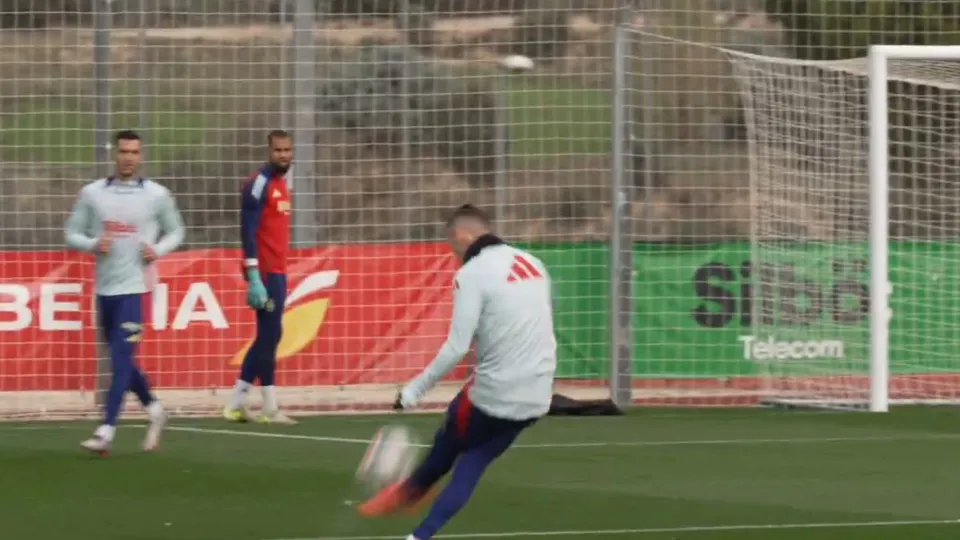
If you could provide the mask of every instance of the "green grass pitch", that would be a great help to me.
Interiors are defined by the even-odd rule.
[[[744,410],[638,409],[620,418],[547,418],[530,430],[488,473],[471,502],[444,533],[453,538],[546,538],[672,540],[919,540],[960,538],[960,483],[955,468],[960,450],[960,412],[953,409],[904,408],[885,415]],[[370,521],[357,518],[350,503],[358,496],[351,477],[368,438],[379,425],[398,417],[312,417],[293,427],[236,426],[213,420],[174,420],[161,452],[145,455],[138,450],[142,427],[122,426],[113,456],[98,459],[82,452],[77,443],[91,432],[92,423],[0,425],[0,508],[4,509],[3,538],[40,540],[91,539],[262,540],[336,538],[347,540],[404,538],[416,523],[415,517]],[[401,418],[428,437],[439,420],[437,415],[410,415]]]

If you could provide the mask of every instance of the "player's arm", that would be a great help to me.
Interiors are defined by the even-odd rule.
[[[253,181],[247,182],[243,189],[241,196],[240,224],[241,240],[243,256],[243,268],[248,279],[254,271],[259,275],[258,264],[257,233],[259,226],[266,195],[267,179],[262,175],[258,175]]]
[[[460,275],[457,280],[454,292],[454,310],[447,338],[434,359],[427,368],[401,391],[399,398],[399,405],[404,408],[415,406],[427,392],[456,366],[468,351],[477,328],[483,305],[481,283],[479,279]]]
[[[94,212],[87,199],[85,193],[81,191],[66,222],[65,229],[65,241],[67,246],[73,249],[86,252],[91,252],[95,250],[98,244],[98,239],[88,235],[92,227],[94,216]]]
[[[163,235],[152,248],[157,257],[161,257],[175,250],[183,241],[185,237],[185,226],[183,220],[173,197],[169,191],[165,191],[159,202],[159,207],[157,215],[158,224],[163,232]]]

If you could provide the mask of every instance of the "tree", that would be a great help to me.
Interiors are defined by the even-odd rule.
[[[802,59],[833,60],[864,56],[870,44],[903,44],[926,45],[960,44],[960,0],[766,0],[766,12],[785,27],[787,38],[795,56]]]

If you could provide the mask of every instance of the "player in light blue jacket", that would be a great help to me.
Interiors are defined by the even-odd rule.
[[[447,339],[427,368],[403,388],[394,406],[400,411],[415,407],[432,387],[451,371],[474,343],[477,360],[472,379],[453,401],[427,455],[408,479],[385,489],[358,507],[359,514],[369,517],[383,516],[419,505],[445,475],[453,470],[452,478],[439,494],[428,515],[406,540],[431,540],[467,503],[485,470],[510,447],[521,433],[549,411],[556,368],[556,347],[552,309],[552,289],[549,275],[543,263],[531,254],[507,244],[491,232],[489,219],[481,209],[465,204],[454,212],[448,223],[450,245],[463,262],[453,281],[453,314]]]
[[[100,327],[110,352],[112,379],[107,398],[104,421],[91,438],[82,442],[83,448],[101,455],[108,454],[115,435],[116,423],[127,391],[133,392],[147,410],[150,420],[142,448],[149,452],[157,447],[167,417],[163,408],[151,391],[146,376],[135,364],[136,347],[142,338],[143,320],[142,305],[143,295],[153,289],[156,274],[153,265],[157,259],[175,250],[184,239],[185,228],[171,193],[161,185],[138,175],[142,157],[142,140],[134,131],[121,131],[116,136],[116,173],[112,176],[89,183],[81,191],[66,225],[65,240],[69,248],[94,254],[96,258],[95,286]]]

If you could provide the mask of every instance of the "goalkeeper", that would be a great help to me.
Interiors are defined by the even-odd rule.
[[[490,223],[485,213],[470,204],[456,209],[448,223],[450,245],[464,263],[454,278],[454,311],[448,337],[430,365],[400,392],[394,408],[407,409],[415,406],[427,392],[457,364],[475,339],[477,362],[473,379],[450,404],[443,424],[437,432],[431,450],[407,481],[386,488],[358,507],[359,514],[369,517],[385,515],[416,506],[442,477],[453,469],[451,481],[440,494],[424,520],[407,540],[430,540],[467,502],[487,467],[511,446],[519,434],[549,411],[556,364],[556,344],[553,328],[550,279],[541,261],[530,254],[508,245],[490,232]]]
[[[293,155],[292,138],[285,130],[274,130],[267,135],[268,162],[245,183],[241,197],[240,227],[243,252],[243,273],[248,284],[247,303],[256,312],[256,336],[245,356],[231,397],[223,412],[225,419],[235,422],[245,422],[252,419],[244,406],[246,397],[256,380],[260,380],[263,402],[261,414],[256,420],[263,423],[295,424],[293,420],[279,411],[275,390],[276,354],[282,335],[282,321],[287,290],[287,258],[289,249],[292,211],[286,175],[292,163]]]
[[[135,365],[135,353],[143,331],[142,296],[153,288],[155,277],[153,266],[157,259],[177,248],[185,236],[183,222],[169,191],[155,182],[138,176],[142,155],[142,140],[134,131],[121,131],[115,136],[116,156],[116,170],[115,175],[89,183],[81,191],[66,225],[65,241],[73,249],[96,254],[95,288],[100,327],[109,349],[113,377],[107,396],[104,423],[96,429],[93,437],[81,443],[83,448],[102,455],[108,453],[115,436],[117,420],[127,391],[132,391],[147,410],[149,422],[142,449],[149,451],[157,447],[166,418],[163,408],[151,391],[145,374]],[[165,236],[156,240],[161,229]]]

